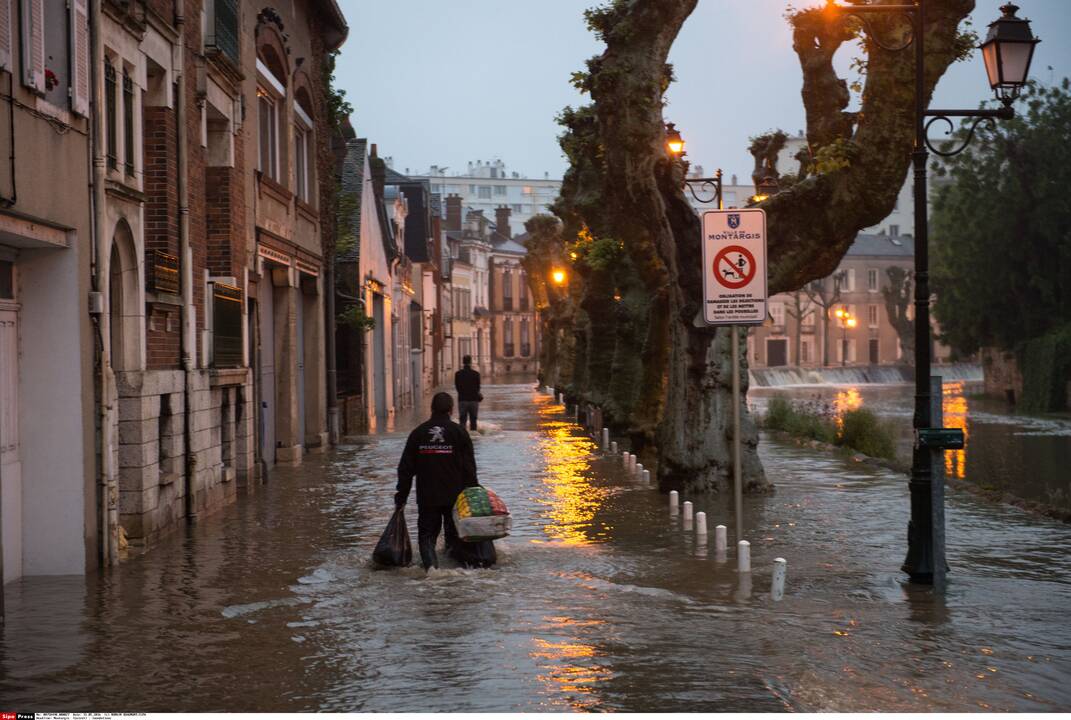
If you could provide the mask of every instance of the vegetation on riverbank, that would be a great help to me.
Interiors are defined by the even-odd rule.
[[[851,409],[846,411],[838,417],[821,408],[797,404],[785,398],[772,397],[762,424],[765,429],[782,431],[796,437],[804,438],[853,450],[868,456],[890,461],[896,460],[896,450],[895,436],[888,423],[880,420],[874,412],[866,408]]]

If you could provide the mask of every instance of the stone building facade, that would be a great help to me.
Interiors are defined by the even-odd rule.
[[[513,376],[519,379],[535,379],[538,353],[536,345],[537,328],[535,308],[521,260],[526,253],[525,247],[512,237],[510,219],[511,210],[507,207],[499,207],[496,211],[496,230],[490,258],[490,283],[491,375],[495,377]]]
[[[115,499],[96,477],[97,457],[94,351],[102,309],[91,271],[98,261],[89,192],[91,119],[88,36],[89,18],[86,1],[1,0],[0,9],[0,153],[0,351],[0,558],[2,583],[27,575],[82,574],[95,567],[107,540],[100,533]]]
[[[104,299],[105,372],[102,438],[114,461],[101,463],[102,483],[116,488],[118,514],[111,523],[113,554],[125,545],[149,547],[160,535],[233,501],[240,488],[250,489],[274,461],[299,462],[305,449],[325,444],[326,418],[323,361],[323,306],[319,303],[322,239],[317,211],[320,158],[326,155],[327,130],[321,62],[330,42],[340,42],[347,30],[333,2],[297,2],[273,5],[235,0],[147,0],[132,3],[103,0],[96,93],[101,133],[95,159],[103,191],[97,233],[108,242],[100,272]]]

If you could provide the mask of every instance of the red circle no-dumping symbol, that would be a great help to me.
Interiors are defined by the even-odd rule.
[[[751,252],[742,246],[731,245],[722,249],[716,254],[713,264],[713,271],[718,283],[729,289],[739,289],[747,285],[754,278],[756,270],[755,260]]]

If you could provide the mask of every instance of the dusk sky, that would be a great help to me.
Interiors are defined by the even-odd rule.
[[[406,0],[402,1],[340,0],[351,29],[338,66],[337,79],[355,108],[353,122],[358,135],[378,144],[380,155],[393,157],[398,171],[425,172],[430,165],[448,166],[450,173],[464,170],[469,161],[502,159],[509,170],[536,177],[560,177],[567,166],[557,143],[556,114],[565,106],[586,102],[569,84],[569,76],[603,48],[585,28],[582,13],[595,0]],[[669,90],[665,118],[677,123],[687,140],[689,158],[709,171],[718,166],[744,180],[753,166],[746,149],[749,137],[777,127],[793,134],[805,126],[800,93],[801,75],[784,12],[790,3],[805,8],[808,0],[703,0],[686,23],[670,55],[678,79]],[[1071,74],[1071,0],[1020,0],[1020,17],[1030,18],[1035,34],[1042,39],[1034,58],[1031,77],[1049,84]],[[941,81],[932,106],[972,108],[991,96],[979,52],[971,60],[955,65]],[[972,17],[975,28],[982,36],[1004,0],[979,0]],[[844,47],[839,58],[844,76],[855,47]]]

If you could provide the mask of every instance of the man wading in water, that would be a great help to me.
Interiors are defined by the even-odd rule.
[[[469,428],[472,432],[477,430],[477,419],[479,404],[483,398],[480,389],[480,373],[471,368],[472,357],[467,355],[463,357],[463,368],[455,373],[455,386],[458,396],[459,421],[461,426],[465,426],[467,417],[469,421]]]
[[[448,551],[460,542],[452,517],[453,505],[458,495],[464,488],[478,486],[476,466],[472,441],[465,429],[450,419],[454,403],[449,393],[440,392],[433,397],[431,405],[431,418],[411,432],[398,466],[398,479],[395,507],[403,507],[407,501],[415,474],[417,482],[418,529],[418,546],[424,568],[439,567],[435,547],[440,531],[445,525],[445,544]]]

